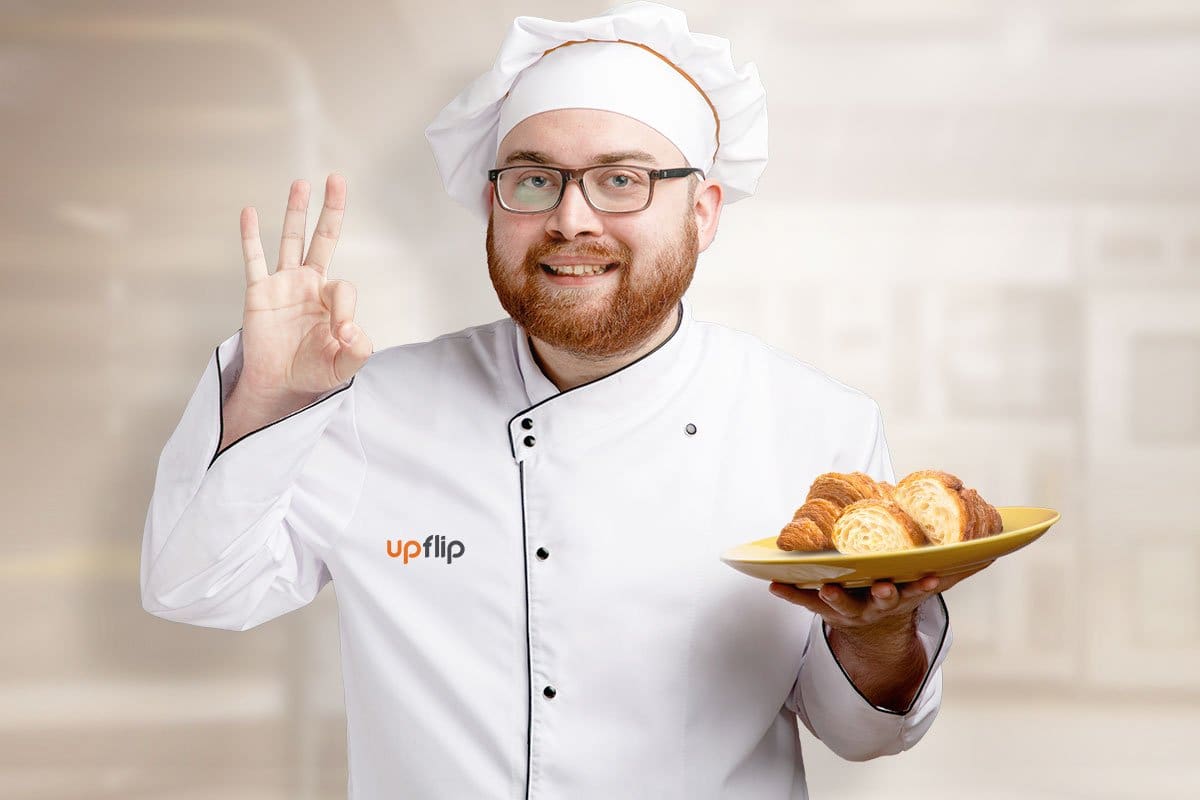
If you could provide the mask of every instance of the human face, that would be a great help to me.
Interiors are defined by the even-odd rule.
[[[688,178],[657,181],[651,207],[633,214],[613,215],[596,212],[585,202],[577,183],[569,184],[558,208],[541,214],[512,214],[492,200],[486,242],[489,273],[503,309],[529,334],[555,348],[585,359],[600,360],[634,351],[661,327],[691,283],[700,247]],[[601,154],[640,152],[642,156],[622,156],[620,162],[656,169],[688,166],[677,147],[652,128],[623,114],[589,109],[560,109],[531,116],[513,128],[499,146],[495,167],[540,161],[524,157],[510,161],[511,155],[539,153],[553,166],[578,167],[593,164]],[[543,264],[571,258],[610,267],[601,275],[563,277],[552,275]]]

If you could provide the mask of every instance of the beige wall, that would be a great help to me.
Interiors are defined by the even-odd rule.
[[[1200,5],[1182,2],[715,2],[684,2],[692,29],[731,37],[735,62],[754,60],[769,92],[771,159],[757,196],[729,207],[690,289],[697,316],[752,332],[879,400],[898,473],[933,465],[959,473],[996,505],[1052,505],[1064,516],[1043,540],[946,593],[957,639],[945,669],[944,707],[930,734],[909,753],[865,763],[842,762],[803,732],[813,798],[1132,798],[1200,793],[1200,768],[1185,747],[1200,719],[1200,530],[1191,506],[1200,466]],[[216,343],[240,327],[243,278],[238,230],[239,208],[257,206],[269,259],[274,259],[290,180],[347,176],[350,203],[331,273],[359,287],[359,319],[379,349],[503,317],[486,275],[481,227],[443,194],[422,129],[464,83],[489,67],[513,15],[579,18],[608,8],[600,2],[309,2],[213,3],[7,4],[0,29],[1,315],[8,361],[3,389],[5,524],[0,559],[0,796],[35,798],[344,798],[345,751],[334,592],[261,629],[239,634],[166,623],[141,610],[137,582],[140,538],[157,458]]]

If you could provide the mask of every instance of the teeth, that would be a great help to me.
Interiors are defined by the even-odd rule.
[[[555,266],[547,265],[553,271],[559,274],[570,275],[589,275],[602,273],[607,266],[602,264],[600,265],[573,265]]]

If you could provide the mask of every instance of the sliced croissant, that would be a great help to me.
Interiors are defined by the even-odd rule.
[[[841,473],[830,472],[819,475],[812,483],[805,502],[815,499],[825,499],[834,503],[840,508],[844,508],[854,502],[868,498],[881,496],[881,491],[870,476],[861,472]]]
[[[922,545],[955,543],[993,535],[1002,531],[1003,522],[997,509],[986,502],[975,489],[966,488],[958,477],[944,470],[916,470],[894,485],[885,481],[878,482],[863,472],[823,473],[814,480],[804,503],[780,532],[776,542],[778,549],[810,551],[836,550],[845,553],[866,553],[908,549]]]
[[[904,477],[896,486],[895,500],[921,528],[929,542],[936,545],[963,541],[969,533],[969,511],[959,491],[964,485],[955,475],[939,470],[918,470]]]
[[[805,502],[795,513],[793,520],[784,526],[776,542],[777,547],[782,550],[834,550],[830,535],[834,523],[842,511],[841,507],[831,501],[821,498],[815,498]]]
[[[868,498],[851,504],[844,509],[834,525],[831,535],[832,542],[840,553],[859,554],[886,552],[915,548],[927,543],[921,528],[903,509],[897,502],[882,498]]]
[[[898,484],[895,499],[919,523],[931,544],[943,544],[974,540],[1002,532],[1003,522],[997,509],[986,502],[975,489],[964,487],[960,479],[950,473],[938,470],[919,470],[908,475]]]
[[[968,508],[970,520],[967,539],[976,539],[1000,533],[1003,527],[1003,521],[997,509],[988,503],[972,488],[966,488],[958,492]]]

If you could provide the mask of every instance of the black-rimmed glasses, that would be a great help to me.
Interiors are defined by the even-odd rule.
[[[652,200],[654,185],[658,180],[683,177],[693,173],[705,174],[698,168],[680,168],[653,170],[638,166],[617,164],[571,169],[539,165],[519,165],[489,170],[487,174],[501,207],[513,213],[535,214],[551,211],[559,205],[569,182],[578,181],[585,200],[595,211],[608,214],[634,213],[648,208]]]

